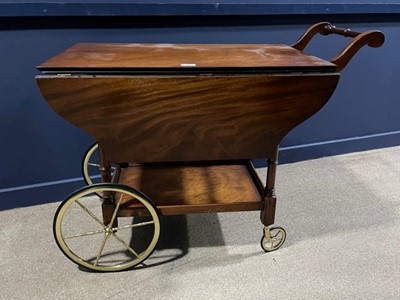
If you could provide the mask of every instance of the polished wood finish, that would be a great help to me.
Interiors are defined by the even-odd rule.
[[[228,211],[261,210],[263,201],[262,187],[259,181],[255,180],[249,170],[251,166],[249,162],[242,161],[238,162],[228,162],[221,164],[190,163],[186,164],[156,164],[131,166],[121,170],[120,183],[133,187],[144,193],[152,200],[163,215]],[[141,206],[135,201],[124,197],[120,216],[135,214],[134,210]]]
[[[271,71],[275,70],[286,70],[290,71],[299,68],[306,70],[332,70],[334,65],[317,57],[308,55],[287,45],[249,44],[244,45],[232,44],[77,44],[42,64],[38,68],[43,71],[78,70],[118,70],[142,69],[140,70],[155,69],[162,72],[162,69],[191,70],[204,68],[209,69],[239,68],[243,69],[254,68],[265,68]]]
[[[331,62],[337,65],[336,70],[338,72],[342,71],[352,58],[363,46],[368,45],[371,47],[380,47],[384,42],[384,36],[382,32],[376,31],[366,32],[361,34],[356,37],[336,56],[331,59]]]
[[[378,31],[360,33],[338,28],[326,22],[313,25],[294,46],[278,45],[100,44],[77,44],[39,66],[46,75],[37,76],[37,82],[44,97],[53,110],[65,119],[94,137],[100,145],[103,181],[110,181],[110,163],[117,164],[113,180],[134,187],[148,195],[155,203],[162,214],[172,214],[248,210],[261,210],[261,222],[266,226],[274,223],[276,202],[275,184],[278,144],[288,132],[321,109],[333,93],[339,80],[339,73],[363,45],[378,47],[383,44],[384,36]],[[353,38],[347,47],[329,62],[307,54],[302,51],[317,33],[349,36]],[[264,188],[248,158],[268,158],[267,182]],[[140,205],[132,199],[125,199],[118,216],[128,216],[142,213]],[[104,202],[105,220],[109,220],[112,203]]]
[[[202,76],[180,77],[80,76],[38,76],[37,81],[41,91],[51,107],[61,116],[94,137],[107,154],[110,161],[116,163],[132,162],[187,161],[231,159],[265,158],[274,154],[279,143],[289,131],[319,110],[327,101],[333,92],[339,79],[339,74],[325,74],[307,75],[298,74],[294,75],[250,76]]]
[[[264,198],[263,204],[260,215],[262,224],[266,226],[268,226],[275,223],[275,219],[276,205],[277,199],[274,195],[274,197],[270,196],[268,196]]]
[[[336,34],[344,36],[353,38],[349,44],[337,55],[331,59],[331,62],[336,65],[335,71],[339,72],[345,68],[352,58],[362,47],[366,45],[377,48],[383,45],[385,39],[384,34],[380,31],[369,31],[362,33],[357,32],[347,29],[337,28],[330,23],[326,22],[322,22],[314,25],[307,30],[303,35],[292,47],[298,50],[303,51],[308,44],[314,36],[318,33],[323,35]]]
[[[275,186],[276,172],[278,161],[278,147],[273,156],[269,157],[267,167],[268,167],[267,172],[266,185],[263,193],[264,197],[264,203],[261,211],[260,218],[262,223],[266,226],[274,223],[275,217],[275,210],[277,198],[275,192]]]

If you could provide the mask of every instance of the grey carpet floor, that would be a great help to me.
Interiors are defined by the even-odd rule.
[[[65,258],[58,249],[52,237],[52,219],[58,203],[49,204],[0,212],[1,243],[0,247],[1,299],[400,299],[400,147],[389,148],[325,158],[279,166],[277,177],[277,206],[276,225],[285,227],[288,235],[286,242],[278,251],[266,254],[261,249],[259,243],[262,231],[258,212],[245,212],[163,217],[163,234],[157,250],[146,262],[148,266],[118,273],[93,273],[82,270]],[[265,169],[259,169],[260,176],[265,177]]]

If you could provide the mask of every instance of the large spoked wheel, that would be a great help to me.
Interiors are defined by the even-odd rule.
[[[281,227],[274,227],[270,228],[266,227],[264,229],[264,234],[261,240],[261,245],[262,249],[266,252],[270,252],[274,251],[278,249],[282,246],[286,239],[286,231]]]
[[[81,166],[82,172],[83,177],[86,184],[90,185],[103,182],[101,180],[101,178],[100,165],[98,147],[98,143],[94,143],[86,152],[83,158]],[[111,177],[115,168],[112,164],[111,169]]]
[[[118,184],[95,184],[78,190],[68,197],[59,207],[54,217],[53,230],[57,244],[62,252],[72,261],[85,268],[97,271],[121,271],[138,265],[151,255],[157,244],[160,234],[160,223],[158,211],[147,196],[127,186]],[[113,198],[115,203],[108,211],[107,224],[103,219],[102,199],[98,195],[107,195]],[[135,207],[129,214],[120,212],[128,202]],[[136,211],[139,216],[130,217]]]

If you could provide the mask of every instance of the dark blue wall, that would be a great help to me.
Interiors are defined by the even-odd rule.
[[[91,138],[56,115],[41,97],[35,84],[36,66],[57,53],[78,42],[191,43],[293,43],[310,24],[319,21],[330,21],[341,27],[349,27],[361,31],[380,29],[386,34],[385,45],[378,49],[365,47],[360,51],[343,72],[338,88],[328,104],[317,114],[291,132],[283,141],[280,159],[283,163],[336,154],[400,144],[400,134],[398,85],[400,76],[399,42],[400,38],[400,20],[396,12],[383,12],[372,16],[365,12],[352,12],[340,14],[296,14],[288,8],[285,14],[275,13],[263,15],[231,16],[224,15],[210,16],[141,16],[137,8],[133,16],[103,17],[112,6],[98,6],[98,16],[87,17],[83,14],[68,18],[68,13],[73,15],[74,11],[57,10],[60,17],[43,17],[33,9],[20,11],[22,18],[7,1],[0,0],[0,139],[1,143],[0,154],[2,165],[0,169],[0,209],[43,203],[62,199],[76,187],[82,186],[83,182],[78,181],[82,156],[88,146],[93,142]],[[317,37],[306,51],[327,59],[332,58],[348,41],[344,37]],[[247,13],[255,9],[246,4]],[[28,1],[37,5],[41,1]],[[67,182],[54,185],[54,181]],[[373,8],[364,5],[364,10]],[[129,3],[134,1],[118,1]],[[196,8],[188,6],[188,10]]]

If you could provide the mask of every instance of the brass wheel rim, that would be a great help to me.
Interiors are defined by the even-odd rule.
[[[106,272],[111,271],[119,271],[128,269],[141,263],[152,253],[155,248],[159,238],[160,232],[160,222],[156,209],[145,196],[128,187],[118,187],[117,185],[101,184],[86,187],[73,194],[64,201],[59,208],[56,214],[54,222],[54,233],[57,244],[63,253],[71,260],[77,264],[86,268],[93,270]],[[105,191],[126,194],[136,199],[145,206],[151,217],[152,221],[121,227],[106,226],[98,217],[91,216],[99,225],[99,229],[95,231],[91,231],[69,236],[64,236],[63,231],[63,218],[72,205],[76,204],[79,206],[81,205],[79,199],[93,193],[100,194]],[[104,235],[101,245],[99,245],[94,263],[86,260],[80,257],[70,249],[66,240],[81,237],[93,235],[100,235]],[[138,253],[130,246],[128,242],[122,239],[118,236],[117,231],[133,229],[136,227],[154,225],[153,236],[147,248],[143,252]],[[114,265],[102,265],[100,260],[105,246],[110,239],[115,239],[120,244],[125,247],[125,251],[131,252],[135,258],[124,263],[118,263]],[[113,218],[117,218],[118,208],[118,202],[113,213]],[[83,211],[85,208],[90,216],[90,209],[82,207]]]
[[[89,173],[89,167],[100,167],[100,165],[98,164],[91,163],[90,161],[93,155],[98,149],[98,145],[96,142],[86,153],[84,159],[82,163],[82,168],[83,174],[85,181],[88,185],[92,185],[93,183]]]
[[[270,239],[267,239],[264,235],[261,241],[262,248],[267,252],[274,251],[278,249],[282,246],[286,239],[286,233],[284,229],[279,227],[275,228],[271,228],[270,231]]]

